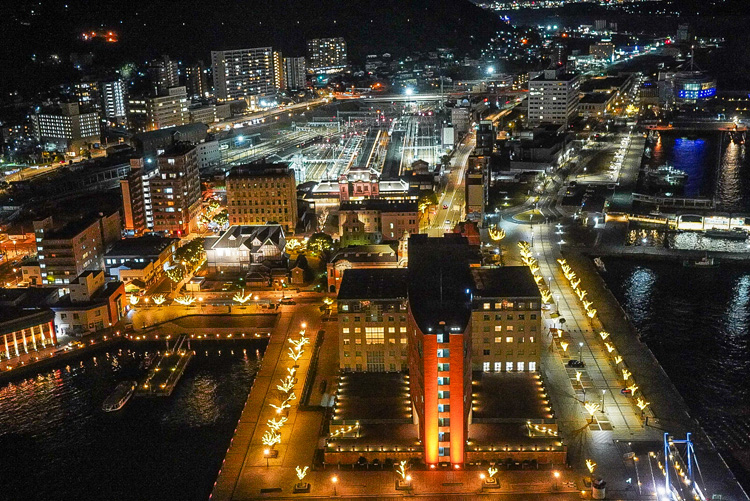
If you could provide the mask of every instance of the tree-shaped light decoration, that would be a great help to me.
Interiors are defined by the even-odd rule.
[[[582,302],[587,295],[587,291],[579,288],[579,289],[576,290],[576,294],[578,297]]]
[[[587,459],[586,462],[586,466],[590,473],[593,474],[594,471],[597,465],[598,464],[594,462],[590,459]]]
[[[280,443],[281,439],[281,435],[273,431],[266,431],[262,437],[262,443],[267,446],[272,447],[276,444]]]
[[[594,308],[590,308],[592,309],[587,310],[587,315],[588,317],[593,319],[595,316],[597,312],[598,311]]]
[[[540,285],[543,281],[543,276],[539,275],[534,275],[534,277],[533,277],[535,281],[537,286],[541,286]]]
[[[299,340],[288,339],[288,340],[294,347],[296,349],[299,351],[302,347],[308,344],[309,344],[309,338],[303,336],[298,339]]]
[[[592,301],[583,300],[582,303],[583,306],[585,310],[589,310],[593,303]]]
[[[641,411],[645,411],[644,410],[650,403],[639,397],[638,399],[637,397],[636,405]]]
[[[616,365],[621,363],[622,361],[622,357],[618,355],[616,355],[614,360],[616,364]]]
[[[623,368],[622,371],[623,378],[626,382],[629,379],[632,373],[628,370]]]
[[[540,269],[538,265],[539,264],[534,264],[530,266],[530,271],[533,273],[531,274],[536,274]]]
[[[407,473],[406,466],[407,462],[406,460],[402,460],[399,464],[396,465],[395,469],[397,473],[401,478],[403,480],[407,479],[406,478]]]
[[[613,352],[615,348],[614,347],[611,343],[605,342],[604,344],[607,349],[608,353],[612,353]]]
[[[134,306],[138,303],[140,299],[137,295],[131,294],[129,298],[129,300],[130,304]]]
[[[498,472],[499,471],[498,468],[493,467],[489,467],[488,470],[488,474],[489,478],[493,478]]]
[[[609,333],[605,331],[601,331],[600,334],[602,340],[606,340],[609,336],[610,335]]]
[[[267,421],[267,425],[275,432],[278,432],[284,425],[287,422],[288,418],[286,417],[282,417],[277,420],[272,418]]]
[[[544,289],[540,291],[543,302],[547,304],[551,303],[552,298],[552,294],[550,290]]]
[[[156,295],[155,295],[151,298],[155,304],[159,305],[163,304],[166,300],[166,298],[164,295],[160,294]]]
[[[293,392],[289,394],[283,403],[285,403],[290,404],[288,403],[297,399],[296,395]]]
[[[302,468],[298,465],[296,468],[296,474],[300,482],[304,479],[308,472],[309,468],[309,466],[304,466],[306,467]]]
[[[582,372],[578,371],[576,371],[576,381],[580,383],[581,379]]]
[[[323,303],[328,306],[332,305],[334,301],[333,300],[333,299],[329,297],[325,297],[323,300]]]
[[[585,402],[584,406],[588,412],[589,412],[592,417],[592,420],[596,412],[600,409],[600,405],[599,403],[591,402]]]
[[[280,380],[282,384],[277,385],[277,389],[285,393],[292,391],[295,385],[295,381],[294,377],[290,376],[286,376],[285,378]]]
[[[576,279],[570,281],[570,284],[573,289],[577,289],[581,281],[580,278],[576,278]]]
[[[566,259],[564,259],[560,258],[562,259],[557,259],[557,261],[561,266],[562,268],[565,264],[566,266]]]
[[[627,387],[631,392],[631,394],[635,394],[635,392],[640,388],[633,382],[634,383]]]
[[[294,376],[297,370],[295,367],[290,367],[286,369],[288,370],[289,376],[295,377]]]
[[[294,349],[290,347],[289,350],[288,354],[291,359],[296,363],[301,357],[302,354],[304,350],[295,351]]]
[[[191,296],[183,296],[175,298],[175,302],[182,305],[187,306],[193,304],[196,300],[196,298]]]
[[[233,297],[234,301],[240,304],[244,304],[252,299],[252,293],[245,295],[245,293],[244,288],[241,292],[237,292]]]
[[[496,226],[491,226],[488,231],[490,238],[494,241],[499,241],[505,238],[506,234],[505,230],[501,228],[497,228]]]
[[[276,414],[280,414],[282,413],[284,409],[288,409],[292,406],[286,402],[288,401],[283,401],[280,405],[270,404],[269,405],[276,410]]]
[[[569,343],[564,341],[561,341],[560,343],[561,349],[562,347],[564,353],[566,353],[569,346]]]

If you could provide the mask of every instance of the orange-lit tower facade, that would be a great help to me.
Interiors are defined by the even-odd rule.
[[[463,468],[469,416],[471,405],[471,302],[472,281],[470,271],[470,248],[465,237],[449,234],[442,238],[429,238],[425,235],[413,235],[409,242],[409,305],[408,309],[409,363],[412,404],[418,421],[420,437],[424,450],[425,463],[432,469],[440,463],[450,463],[453,469]]]

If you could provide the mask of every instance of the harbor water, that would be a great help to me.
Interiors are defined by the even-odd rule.
[[[2,384],[0,388],[0,447],[3,451],[3,485],[0,489],[0,499],[51,500],[151,499],[168,500],[204,500],[208,498],[255,376],[264,344],[256,341],[230,344],[205,343],[192,345],[196,353],[171,397],[151,398],[132,398],[121,411],[109,413],[102,412],[101,404],[120,381],[136,379],[145,373],[142,363],[147,352],[165,348],[156,344],[110,349],[26,379]]]
[[[708,269],[685,268],[679,263],[652,262],[642,263],[631,260],[605,259],[607,271],[602,275],[611,290],[690,408],[747,491],[750,481],[750,269],[725,265]]]

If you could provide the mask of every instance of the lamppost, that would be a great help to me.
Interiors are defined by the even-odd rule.
[[[583,342],[579,342],[579,362],[583,363],[582,362],[582,349],[584,344]]]
[[[337,496],[337,492],[336,487],[338,481],[338,477],[335,475],[331,477],[331,481],[333,485],[334,495],[335,496]]]
[[[264,452],[264,456],[266,460],[267,464],[267,469],[269,466],[269,462],[270,450],[269,448],[265,448],[263,452]]]
[[[560,472],[558,471],[554,471],[553,474],[554,481],[553,488],[555,490],[559,490],[559,484]]]
[[[607,391],[603,389],[602,391],[601,402],[601,412],[604,413],[604,397],[606,392]]]

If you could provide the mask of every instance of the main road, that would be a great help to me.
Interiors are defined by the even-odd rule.
[[[430,223],[426,232],[431,237],[441,237],[445,232],[450,231],[462,220],[465,212],[465,179],[469,157],[475,146],[475,135],[472,130],[462,140],[457,149],[452,161],[452,168],[448,176],[448,181],[445,188],[440,194],[438,201],[438,208]]]

